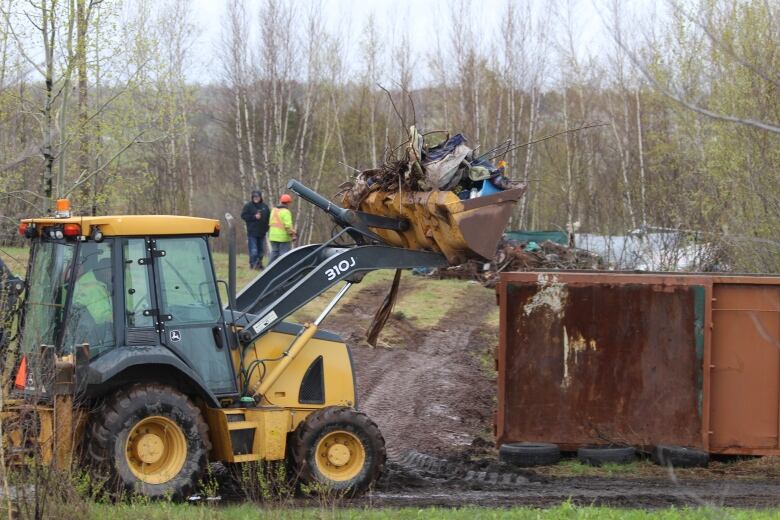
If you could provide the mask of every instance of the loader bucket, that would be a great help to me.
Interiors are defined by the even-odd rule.
[[[500,239],[511,216],[514,206],[526,190],[522,187],[472,199],[461,200],[451,191],[411,192],[373,192],[364,199],[359,208],[363,212],[398,219],[407,219],[410,227],[405,231],[371,228],[375,233],[394,246],[419,250],[431,250],[443,253],[451,265],[457,265],[471,258],[493,259]]]

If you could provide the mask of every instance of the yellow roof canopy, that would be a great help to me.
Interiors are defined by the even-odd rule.
[[[218,235],[220,228],[220,221],[212,219],[184,216],[162,215],[125,215],[123,216],[77,216],[66,218],[35,218],[22,220],[23,223],[34,224],[42,227],[54,225],[75,224],[80,225],[80,235],[89,236],[93,227],[98,226],[104,236],[147,236],[170,235]]]

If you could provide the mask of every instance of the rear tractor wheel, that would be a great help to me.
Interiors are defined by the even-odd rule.
[[[300,481],[306,485],[322,486],[323,491],[332,491],[354,496],[363,492],[378,479],[385,465],[386,455],[384,440],[376,424],[365,415],[350,408],[340,407],[329,407],[313,413],[299,426],[294,435],[291,449],[292,455]]]
[[[120,491],[136,492],[152,498],[171,497],[177,499],[185,498],[194,490],[199,478],[206,467],[210,444],[208,437],[208,428],[198,408],[184,395],[172,388],[156,384],[139,384],[119,391],[106,401],[90,424],[87,451],[92,463],[107,471],[111,483]]]

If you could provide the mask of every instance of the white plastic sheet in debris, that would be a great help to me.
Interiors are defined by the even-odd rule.
[[[575,246],[600,255],[612,269],[619,269],[653,271],[693,271],[714,270],[713,257],[714,249],[711,244],[696,242],[689,234],[677,232],[652,232],[615,236],[588,234],[575,234]]]

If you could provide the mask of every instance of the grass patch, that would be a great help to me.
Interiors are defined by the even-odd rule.
[[[248,267],[248,255],[244,254],[237,254],[236,261],[236,272],[237,288],[239,291],[258,275],[259,271],[253,270]],[[216,276],[218,280],[224,280],[226,283],[228,279],[229,258],[227,253],[217,252],[213,252],[213,260]],[[221,289],[221,296],[223,299],[227,296],[224,291],[224,286]],[[263,257],[264,265],[267,264],[267,257]]]
[[[340,282],[316,297],[311,301],[288,317],[286,321],[301,322],[311,322],[318,316],[324,308],[342,287],[344,282]],[[336,311],[340,305],[351,302],[361,291],[377,285],[386,287],[388,291],[392,280],[394,271],[390,270],[381,270],[368,273],[359,284],[354,284],[336,307]],[[376,309],[370,309],[371,313]]]
[[[600,476],[604,477],[621,476],[639,476],[649,472],[653,472],[660,467],[647,460],[640,460],[626,464],[607,463],[600,466],[593,466],[583,463],[576,459],[566,459],[553,466],[545,467],[541,472],[548,475],[561,476]]]
[[[469,294],[473,289],[486,290],[480,286],[465,283],[460,280],[437,280],[429,278],[416,277],[405,271],[401,283],[402,293],[399,297],[395,307],[396,310],[403,312],[417,328],[428,329],[435,326],[455,308],[470,304],[473,300],[469,299]]]
[[[489,508],[469,507],[452,509],[448,508],[352,509],[296,508],[260,508],[250,505],[215,507],[196,506],[183,504],[160,503],[156,504],[141,504],[97,505],[91,508],[89,518],[99,519],[108,518],[115,520],[135,520],[142,518],[149,520],[235,520],[254,519],[266,517],[278,519],[335,519],[354,520],[363,519],[374,520],[397,519],[401,520],[422,519],[442,520],[491,519],[538,519],[542,520],[575,519],[589,520],[594,519],[663,520],[680,519],[685,520],[708,519],[719,515],[735,520],[750,519],[763,520],[777,517],[779,510],[744,510],[729,508],[672,508],[656,510],[635,510],[600,507],[580,507],[567,503],[549,509],[521,508]]]
[[[492,379],[496,379],[498,374],[496,369],[495,358],[498,347],[499,339],[499,318],[500,314],[498,306],[494,306],[485,317],[483,324],[478,333],[486,346],[484,350],[475,353],[480,364],[480,368],[485,375]]]
[[[409,332],[404,332],[405,327],[398,324],[398,320],[406,320],[412,328],[422,331],[433,329],[450,330],[457,321],[461,310],[469,306],[476,306],[485,313],[480,319],[480,323],[486,323],[488,327],[493,327],[493,321],[482,320],[494,320],[497,328],[498,309],[494,304],[493,291],[478,284],[455,279],[438,279],[413,275],[410,271],[404,271],[400,285],[401,291],[394,308],[395,319],[391,318],[380,336],[380,342],[390,345],[402,345]],[[485,368],[490,370],[486,373],[495,375],[493,370],[492,351],[485,356]],[[491,344],[497,343],[497,334],[484,339]],[[387,271],[387,285],[389,285],[393,272]],[[483,352],[474,352],[478,356],[482,356]],[[466,311],[470,316],[473,312]]]
[[[29,253],[29,248],[25,247],[20,247],[0,246],[0,258],[15,275],[23,278],[26,272]]]
[[[682,479],[703,479],[726,478],[745,480],[768,479],[775,479],[780,478],[780,456],[765,456],[763,457],[739,458],[726,457],[721,459],[714,458],[706,468],[676,468],[672,471],[676,477]],[[654,464],[651,460],[640,456],[638,460],[629,464],[608,464],[598,467],[587,465],[574,458],[566,459],[555,465],[534,468],[537,473],[555,477],[584,476],[607,477],[656,478],[666,479],[670,477],[670,469]]]

